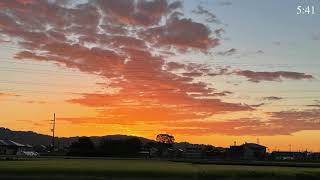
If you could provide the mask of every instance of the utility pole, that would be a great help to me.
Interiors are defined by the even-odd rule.
[[[52,119],[53,123],[52,126],[53,124],[52,129],[52,147],[54,151],[55,143],[55,127],[56,119],[55,114],[54,112],[53,121]]]
[[[291,152],[291,149],[292,145],[290,143],[289,145],[289,152]]]

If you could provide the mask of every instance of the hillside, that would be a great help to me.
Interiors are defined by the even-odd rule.
[[[51,136],[45,135],[30,131],[14,131],[7,128],[0,127],[0,139],[8,140],[12,140],[23,144],[38,145],[45,145],[47,146],[51,144],[52,138]],[[95,144],[99,143],[101,139],[126,139],[131,138],[137,136],[119,135],[108,135],[104,136],[92,136],[90,137]],[[79,137],[58,137],[55,139],[59,147],[65,146],[69,146],[72,142],[76,141]],[[141,137],[136,137],[139,138],[144,144],[151,141],[154,141],[149,139]]]

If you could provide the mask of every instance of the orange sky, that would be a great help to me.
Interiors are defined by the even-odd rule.
[[[169,133],[174,135],[178,141],[185,141],[223,146],[228,146],[234,143],[254,142],[258,140],[272,150],[280,149],[288,150],[290,143],[293,150],[305,150],[320,151],[320,144],[314,142],[320,134],[320,107],[317,74],[317,67],[299,68],[287,61],[282,64],[277,61],[285,54],[278,53],[278,43],[268,41],[272,48],[264,47],[257,36],[256,49],[248,43],[236,41],[241,35],[233,32],[237,22],[230,21],[230,27],[224,23],[214,11],[220,12],[219,7],[206,9],[204,5],[186,1],[128,1],[124,0],[112,1],[93,0],[87,2],[65,1],[67,2],[25,1],[16,0],[0,2],[0,108],[1,119],[0,125],[16,130],[30,130],[46,134],[50,133],[50,119],[55,111],[57,115],[57,136],[65,136],[123,134],[142,136],[153,139],[159,133]],[[305,51],[297,48],[296,52],[305,53]],[[243,31],[249,38],[251,32]],[[264,59],[271,59],[267,64]],[[288,54],[284,60],[290,59]],[[316,51],[310,50],[316,56]],[[270,55],[264,52],[270,50]],[[234,37],[233,41],[227,37]]]

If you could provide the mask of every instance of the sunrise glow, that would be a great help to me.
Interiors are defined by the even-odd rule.
[[[153,139],[160,133],[169,133],[174,135],[177,141],[184,141],[221,146],[228,146],[234,143],[254,142],[258,140],[272,151],[277,149],[286,150],[290,147],[297,151],[303,150],[320,151],[320,144],[316,142],[320,134],[320,61],[320,25],[319,16],[304,16],[296,14],[296,7],[300,0],[279,0],[257,1],[252,0],[230,1],[157,0],[153,1],[108,0],[76,1],[1,0],[0,8],[0,127],[50,134],[52,116],[55,112],[57,116],[56,136],[93,136],[115,134],[125,134],[145,137]]]

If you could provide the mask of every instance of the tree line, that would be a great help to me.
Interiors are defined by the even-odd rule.
[[[138,155],[141,150],[144,150],[148,152],[153,148],[157,149],[161,156],[163,150],[172,147],[174,141],[174,137],[168,134],[159,134],[156,138],[156,142],[152,141],[145,144],[142,143],[140,139],[136,137],[125,139],[119,139],[115,140],[113,139],[102,139],[97,145],[88,137],[80,137],[77,142],[73,142],[69,148],[67,155],[74,156],[117,156],[122,157],[134,156]]]

